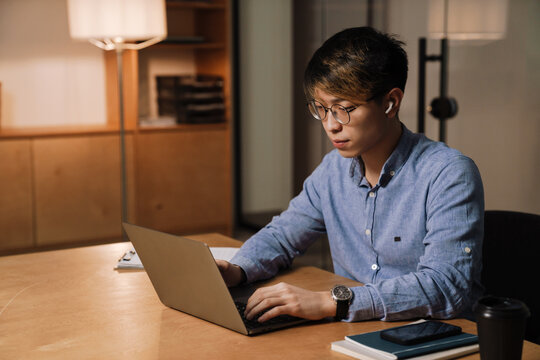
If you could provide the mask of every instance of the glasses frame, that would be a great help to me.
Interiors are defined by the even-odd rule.
[[[335,106],[342,108],[347,114],[347,122],[341,121],[339,118],[335,117],[333,112],[334,119],[344,126],[350,123],[350,113],[356,109],[360,106],[368,103],[383,95],[379,93],[371,97],[361,104],[349,107],[345,107],[339,104],[333,104],[329,107],[325,107],[320,101],[313,99],[309,100],[306,104],[308,111],[313,118],[317,120],[322,122],[326,119],[328,115],[328,111],[331,110]],[[309,108],[311,103],[315,102],[319,104],[325,109],[325,116],[321,119],[317,118],[311,111]],[[381,92],[384,94],[385,92]]]
[[[349,107],[345,107],[339,104],[333,104],[329,107],[325,107],[322,103],[314,99],[308,101],[306,105],[311,116],[317,120],[322,122],[327,118],[329,109],[331,111],[336,121],[343,125],[346,125],[350,123],[350,112],[354,111],[359,105]],[[316,103],[321,106],[325,111],[324,116],[321,118],[316,117],[310,109],[310,105]],[[347,120],[346,122],[342,120],[335,116],[335,112],[332,109],[335,107],[339,108],[347,113]]]

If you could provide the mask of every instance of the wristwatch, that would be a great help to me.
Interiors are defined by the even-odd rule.
[[[333,299],[337,306],[336,309],[336,313],[335,320],[341,320],[347,317],[349,306],[352,300],[353,294],[351,290],[347,287],[343,285],[335,285],[331,290],[331,294]]]

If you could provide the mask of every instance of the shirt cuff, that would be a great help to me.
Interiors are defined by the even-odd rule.
[[[373,289],[368,286],[360,286],[351,288],[354,294],[353,299],[349,307],[348,315],[343,321],[350,322],[374,319],[379,319],[384,317],[384,307],[381,299],[376,293],[372,294]]]
[[[248,258],[241,256],[236,255],[231,259],[230,263],[237,266],[241,267],[245,274],[246,278],[246,283],[251,283],[259,279],[259,268],[255,262]]]

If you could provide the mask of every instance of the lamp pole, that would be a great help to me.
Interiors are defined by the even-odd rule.
[[[428,110],[430,114],[439,120],[439,141],[446,142],[446,120],[452,118],[457,114],[458,108],[457,101],[453,98],[447,96],[448,90],[448,38],[441,39],[441,53],[438,55],[427,55],[426,38],[419,38],[419,72],[418,95],[418,132],[425,133],[425,93],[426,63],[429,61],[440,61],[439,97],[432,100]]]
[[[440,72],[439,91],[441,100],[450,103],[451,99],[447,97],[448,89],[448,39],[446,38],[441,39],[440,68]],[[447,111],[441,111],[440,114],[434,114],[433,104],[431,107],[431,114],[438,118],[439,122],[439,140],[445,142],[446,140],[446,122],[447,118],[453,117],[457,112],[457,102],[454,100],[456,107],[455,112],[451,114]]]
[[[121,218],[122,222],[127,222],[128,218],[127,183],[126,158],[125,135],[124,103],[123,88],[123,47],[121,43],[115,47],[117,60],[117,68],[119,99],[119,106],[120,144],[121,166],[121,201],[122,207]],[[123,240],[128,241],[124,230],[122,231]]]

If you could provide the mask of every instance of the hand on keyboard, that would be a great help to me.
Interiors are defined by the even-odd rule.
[[[248,320],[245,316],[246,303],[234,302],[244,322],[248,328],[255,328],[263,326],[266,326],[270,324],[283,323],[289,323],[293,321],[298,320],[299,318],[287,315],[283,315],[275,317],[263,323],[258,321],[258,318],[264,314],[264,312],[256,315],[252,320]]]
[[[313,320],[318,320],[326,317],[335,316],[336,310],[336,305],[331,296],[330,291],[318,292],[309,291],[286,283],[281,283],[276,285],[257,289],[249,299],[246,308],[245,315],[248,320],[252,320],[256,319],[260,322],[264,322],[281,315],[288,315]]]

